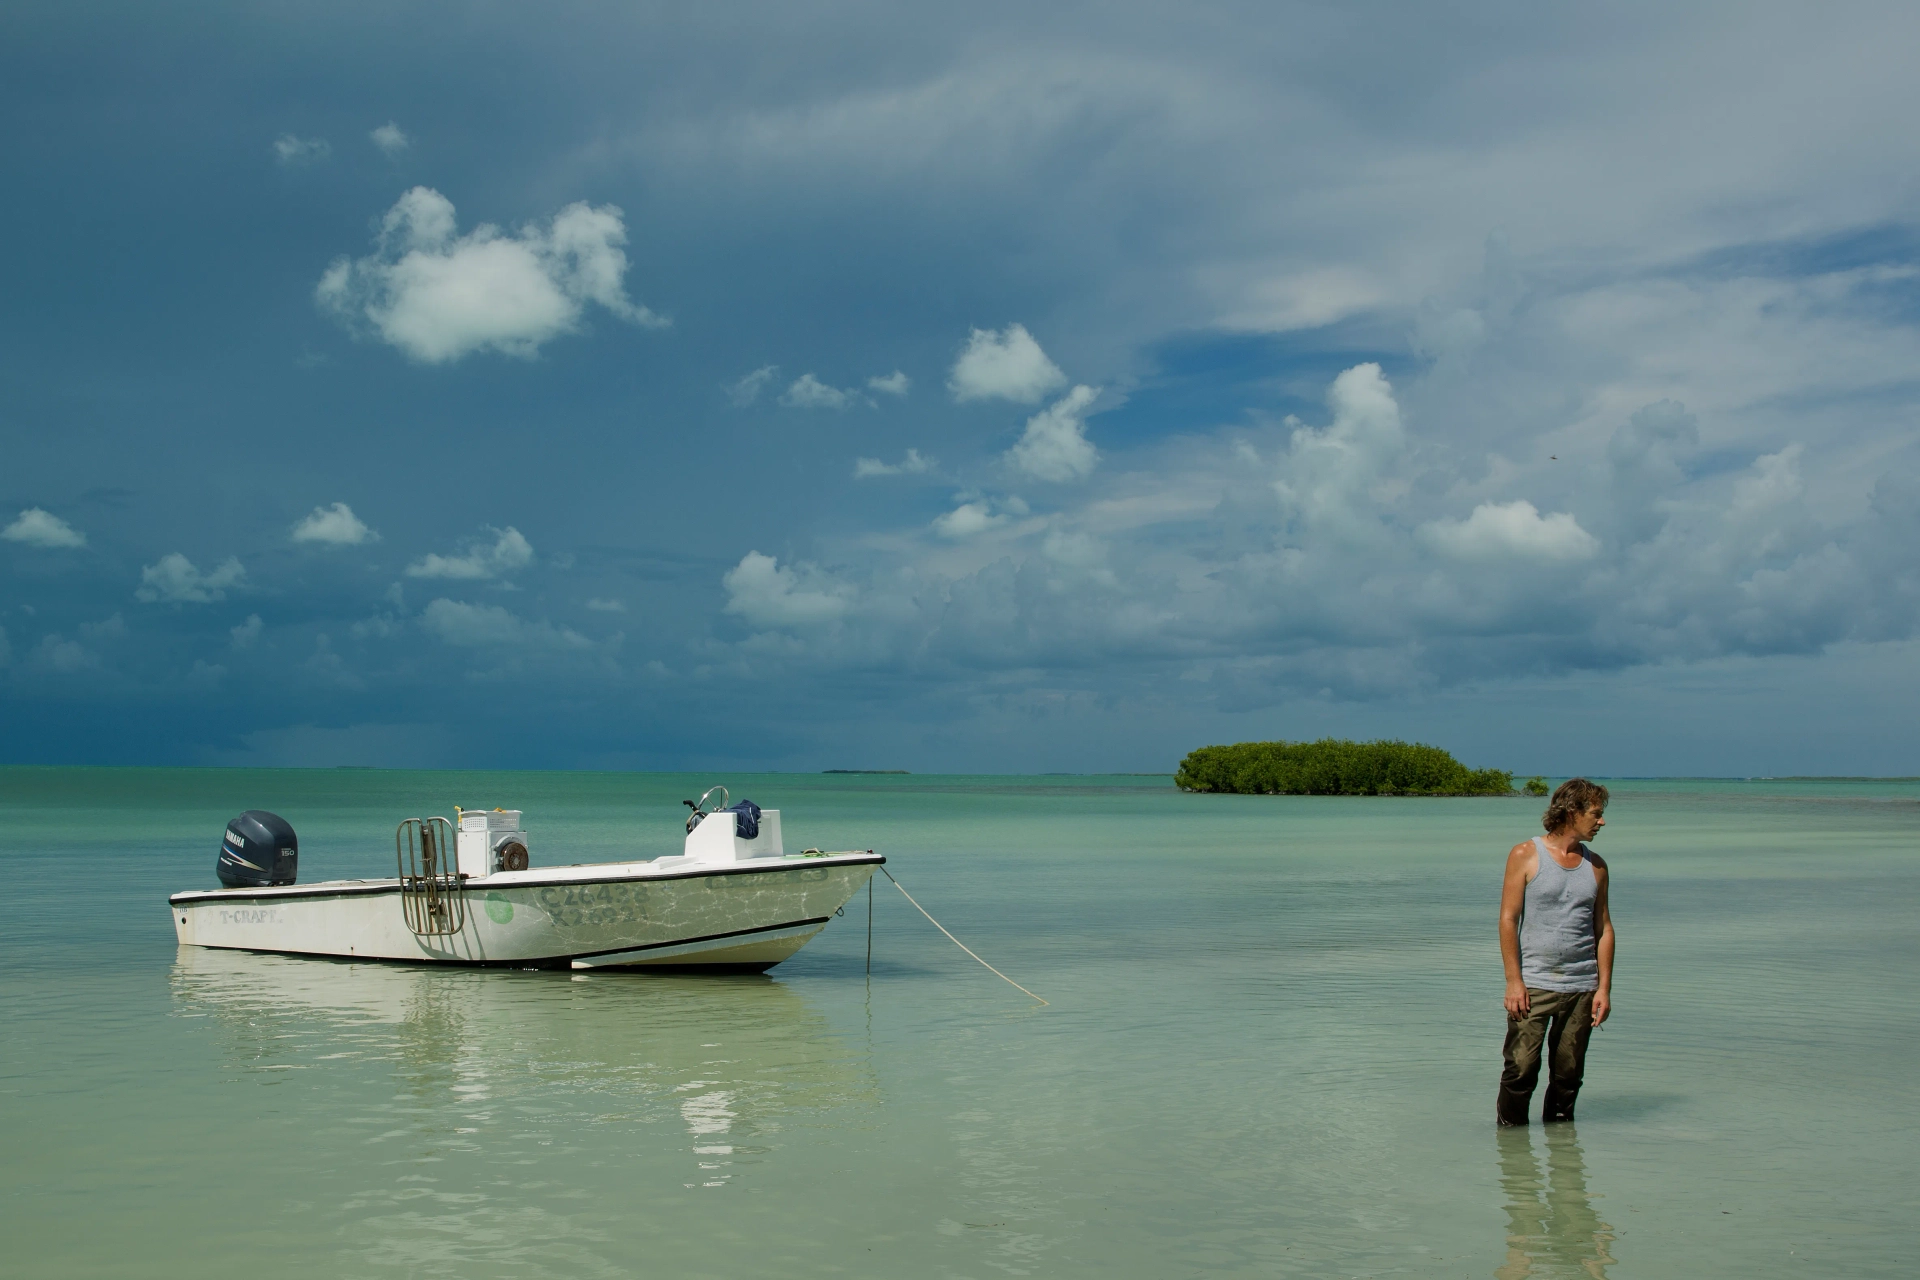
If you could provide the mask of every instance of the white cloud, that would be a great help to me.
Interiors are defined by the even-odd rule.
[[[1044,481],[1062,482],[1082,478],[1091,473],[1098,461],[1098,452],[1084,434],[1086,413],[1098,395],[1098,389],[1079,384],[1066,396],[1029,420],[1022,438],[1006,454],[1007,461],[1018,470]]]
[[[295,542],[315,542],[332,545],[358,545],[379,540],[379,535],[358,518],[345,502],[337,502],[329,506],[318,506],[293,527],[291,535]]]
[[[1090,574],[1103,584],[1112,585],[1116,582],[1115,576],[1107,566],[1107,548],[1103,542],[1084,532],[1055,529],[1048,532],[1041,545],[1041,550],[1046,557],[1060,566]]]
[[[586,601],[586,608],[592,611],[614,613],[621,613],[626,611],[626,605],[620,600],[611,598],[591,598]]]
[[[1527,559],[1570,562],[1591,557],[1599,550],[1599,542],[1579,525],[1573,515],[1564,512],[1541,516],[1532,503],[1522,500],[1504,504],[1485,503],[1475,508],[1465,521],[1442,520],[1422,525],[1419,532],[1426,541],[1446,555],[1463,560]]]
[[[1015,323],[1000,331],[974,329],[953,367],[948,384],[955,400],[963,402],[978,399],[1001,398],[1023,403],[1035,403],[1067,381],[1060,369],[1051,361],[1023,325]]]
[[[389,157],[394,157],[409,149],[412,140],[399,127],[396,123],[390,121],[371,131],[369,136],[374,145]]]
[[[1664,399],[1634,412],[1627,425],[1614,433],[1608,447],[1612,527],[1626,543],[1639,543],[1658,533],[1670,513],[1670,499],[1686,480],[1682,459],[1699,447],[1697,418],[1676,400]]]
[[[1388,300],[1388,290],[1361,271],[1342,267],[1298,268],[1282,260],[1267,271],[1246,271],[1246,264],[1237,264],[1213,283],[1221,295],[1233,300],[1217,321],[1221,328],[1266,332],[1284,332],[1321,327],[1363,312]]]
[[[1345,370],[1334,380],[1327,397],[1334,419],[1324,430],[1298,426],[1291,431],[1287,465],[1273,485],[1285,511],[1304,528],[1320,536],[1358,543],[1377,542],[1381,527],[1377,514],[1388,494],[1380,492],[1388,472],[1404,456],[1405,442],[1400,410],[1392,388],[1377,363],[1368,362]]]
[[[302,665],[312,678],[323,684],[350,691],[361,691],[367,686],[363,676],[349,665],[345,657],[333,648],[330,635],[323,632],[314,636],[314,648]]]
[[[76,641],[67,640],[57,633],[50,633],[44,637],[34,652],[32,660],[34,664],[64,674],[70,674],[99,665],[98,656]]]
[[[504,530],[488,530],[496,535],[491,546],[480,540],[470,542],[464,554],[450,557],[429,554],[407,567],[405,571],[408,577],[465,580],[488,579],[523,568],[532,563],[535,554],[526,538],[510,525]]]
[[[30,665],[64,674],[70,674],[102,666],[99,648],[124,639],[128,631],[122,616],[117,613],[99,622],[78,624],[78,640],[68,640],[58,633],[46,634],[28,658]]]
[[[755,403],[765,386],[777,373],[778,365],[766,365],[754,370],[725,388],[730,402],[735,408],[745,408]]]
[[[42,548],[78,548],[86,546],[86,536],[63,520],[38,507],[23,510],[13,522],[0,532],[0,538]]]
[[[831,622],[841,617],[849,606],[852,590],[812,565],[780,567],[775,558],[751,550],[722,580],[729,596],[725,611],[740,616],[754,626],[769,627],[811,626]]]
[[[593,642],[573,630],[545,622],[529,623],[502,607],[458,602],[442,597],[431,601],[421,615],[422,626],[429,632],[449,644],[463,647],[565,650],[585,650],[593,647]]]
[[[806,408],[843,409],[858,402],[859,396],[854,392],[835,388],[821,382],[809,371],[790,385],[780,398],[780,403],[789,407]]]
[[[390,615],[375,615],[355,621],[350,627],[349,634],[357,640],[378,639],[388,639],[400,633],[402,628],[398,621]]]
[[[353,328],[368,327],[383,340],[423,363],[445,363],[485,349],[530,358],[547,342],[580,328],[587,304],[595,304],[628,322],[655,327],[666,322],[627,298],[622,283],[627,267],[622,211],[612,206],[568,205],[545,226],[530,224],[511,235],[487,223],[458,236],[454,205],[435,190],[416,186],[402,196],[384,218],[375,254],[355,260],[337,259],[316,286],[316,302]]]
[[[286,167],[294,167],[316,163],[324,160],[330,155],[331,146],[325,139],[319,138],[302,139],[292,134],[283,134],[272,145],[272,150],[279,164]]]
[[[251,647],[259,637],[263,629],[263,623],[259,614],[250,614],[244,622],[229,629],[231,647],[237,650],[243,650]]]
[[[967,538],[1005,524],[1009,517],[992,511],[990,505],[983,501],[963,502],[953,510],[936,518],[930,526],[936,534],[944,538],[956,540]]]
[[[899,397],[904,397],[909,394],[911,387],[911,379],[902,371],[896,370],[888,375],[870,377],[867,381],[868,388],[878,393]]]
[[[1621,411],[1609,433],[1591,429],[1566,444],[1527,439],[1525,467],[1461,450],[1422,430],[1377,366],[1363,364],[1333,379],[1321,422],[1219,428],[1128,455],[1130,468],[1103,467],[1052,510],[1020,514],[1014,504],[963,494],[923,538],[912,527],[838,544],[833,575],[752,555],[727,577],[734,610],[790,630],[785,645],[744,645],[738,655],[771,679],[815,669],[870,669],[971,695],[1060,678],[1149,697],[1176,678],[1219,707],[1259,707],[1285,696],[1374,698],[1477,681],[1820,651],[1826,645],[1908,640],[1920,634],[1920,482],[1920,469],[1881,460],[1869,503],[1823,496],[1807,470],[1818,455],[1791,445],[1732,468],[1690,445],[1689,412],[1676,404]],[[1649,528],[1612,519],[1607,458],[1662,488]],[[1506,497],[1518,483],[1537,488],[1533,502]],[[825,620],[831,634],[808,634],[797,622]]]
[[[135,591],[136,599],[151,603],[209,603],[223,599],[227,589],[241,584],[245,576],[243,567],[237,558],[229,558],[212,571],[204,574],[184,555],[176,552],[168,554],[155,564],[143,567],[140,587]]]
[[[856,459],[853,474],[855,478],[867,478],[905,474],[919,475],[932,473],[937,465],[934,459],[924,457],[915,449],[909,448],[900,463],[890,465],[879,459],[862,457]]]
[[[1170,335],[1228,326],[1292,329],[1364,315],[1398,332],[1496,221],[1511,224],[1516,245],[1589,279],[1612,274],[1644,282],[1646,268],[1724,252],[1713,273],[1777,253],[1781,262],[1869,227],[1908,225],[1911,193],[1886,175],[1914,171],[1920,140],[1900,125],[1920,110],[1920,90],[1898,53],[1920,37],[1920,16],[1906,6],[1875,4],[1814,17],[1794,6],[1662,7],[1620,39],[1595,43],[1576,10],[1494,32],[1458,25],[1366,54],[1393,74],[1376,87],[1316,72],[1357,56],[1345,25],[1232,19],[1233,6],[1199,5],[1195,22],[1168,25],[1131,8],[1085,39],[1065,26],[1038,34],[1027,15],[952,27],[960,52],[914,71],[875,44],[823,79],[781,94],[727,93],[636,121],[624,148],[643,171],[722,183],[738,201],[772,190],[845,210],[897,247],[899,226],[939,225],[966,248],[952,269],[1035,291],[1030,315],[1073,327],[1078,345],[1113,366]],[[820,33],[843,52],[860,43],[865,29],[850,14]],[[1743,56],[1729,57],[1724,32],[1738,14]],[[1656,344],[1630,337],[1598,360]],[[883,287],[893,259],[875,253],[875,281]],[[1519,109],[1489,113],[1490,92]],[[1906,327],[1895,307],[1881,331]],[[1258,33],[1287,30],[1283,49]]]

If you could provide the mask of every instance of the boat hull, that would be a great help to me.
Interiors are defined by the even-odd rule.
[[[651,864],[606,864],[498,874],[463,882],[464,920],[457,933],[421,936],[407,928],[399,880],[339,881],[272,889],[238,889],[175,894],[169,901],[177,937],[182,945],[423,963],[525,967],[761,971],[787,959],[818,933],[885,860],[877,854],[859,853],[819,858],[766,858],[742,864],[660,871]]]

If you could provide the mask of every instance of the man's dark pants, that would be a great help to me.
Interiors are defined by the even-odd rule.
[[[1525,1126],[1544,1051],[1549,1066],[1549,1080],[1543,1100],[1543,1121],[1572,1121],[1584,1070],[1584,1062],[1592,1025],[1593,992],[1561,992],[1528,988],[1530,1011],[1518,1016],[1509,1014],[1497,1108],[1498,1123]]]

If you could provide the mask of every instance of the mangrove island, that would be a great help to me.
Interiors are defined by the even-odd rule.
[[[1514,795],[1511,772],[1491,769],[1470,770],[1442,748],[1393,740],[1361,742],[1328,738],[1312,742],[1253,742],[1196,748],[1183,759],[1174,778],[1178,788],[1194,792],[1253,794],[1459,796]]]

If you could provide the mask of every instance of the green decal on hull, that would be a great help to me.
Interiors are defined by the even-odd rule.
[[[494,891],[487,895],[484,905],[487,916],[496,923],[505,924],[512,920],[514,912],[513,905],[502,892]]]

